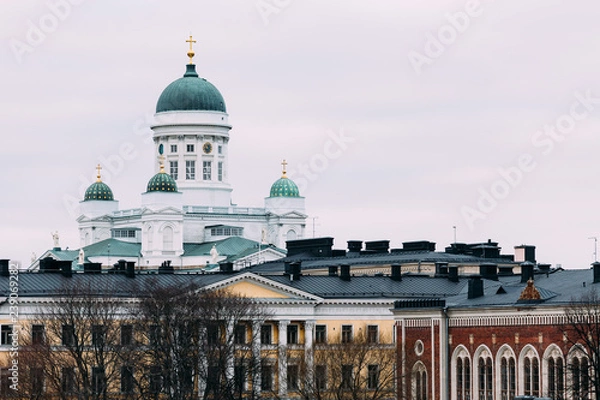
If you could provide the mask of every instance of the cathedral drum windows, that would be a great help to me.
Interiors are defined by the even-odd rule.
[[[210,161],[203,161],[203,180],[208,181],[212,180],[212,162]]]
[[[195,180],[195,161],[193,160],[186,160],[186,180]]]
[[[178,180],[178,161],[169,161],[169,172],[171,176],[174,180]]]

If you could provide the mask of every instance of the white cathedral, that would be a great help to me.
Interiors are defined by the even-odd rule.
[[[148,182],[146,191],[141,194],[141,204],[139,208],[121,210],[110,188],[101,178],[101,165],[98,166],[97,181],[88,188],[80,204],[79,229],[81,250],[66,251],[56,247],[41,256],[63,259],[78,255],[80,265],[87,261],[108,264],[119,259],[135,261],[140,268],[155,268],[168,260],[176,268],[195,268],[230,260],[239,265],[280,258],[285,255],[285,241],[303,238],[305,230],[305,199],[301,197],[297,185],[286,176],[286,164],[284,160],[282,176],[271,186],[270,195],[264,199],[264,208],[234,206],[231,199],[232,188],[228,179],[229,157],[228,147],[231,127],[223,97],[216,87],[198,75],[193,61],[192,38],[190,37],[189,63],[183,76],[166,87],[158,99],[152,128],[158,163]]]

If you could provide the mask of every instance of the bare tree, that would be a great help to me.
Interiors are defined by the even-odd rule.
[[[300,364],[300,374],[303,378],[299,385],[298,391],[304,399],[327,400],[356,400],[360,399],[379,400],[394,398],[395,394],[396,366],[396,353],[394,345],[385,338],[376,338],[360,333],[350,339],[338,337],[326,344],[317,344],[311,349],[307,349],[312,355],[307,358],[312,360],[308,363],[305,357]]]
[[[206,291],[188,285],[188,287],[167,287],[152,290],[139,304],[138,321],[137,326],[146,343],[145,352],[138,376],[139,391],[146,398],[165,398],[179,400],[195,398],[228,399],[255,397],[256,385],[246,384],[250,376],[257,371],[260,355],[253,351],[252,343],[257,343],[259,333],[252,326],[267,318],[263,308],[250,299],[235,295],[223,290]]]
[[[566,365],[569,376],[567,388],[575,398],[589,398],[596,399],[600,389],[600,297],[594,288],[571,301],[565,312],[567,323],[562,327],[564,338],[570,352]]]
[[[117,390],[123,364],[134,361],[127,358],[135,353],[120,344],[121,326],[125,312],[124,303],[114,295],[113,289],[106,287],[100,290],[87,285],[74,285],[61,290],[55,302],[44,305],[37,312],[37,316],[26,329],[27,333],[20,354],[22,364],[27,365],[22,392],[30,398],[41,399],[51,396],[60,399],[82,399],[105,400],[113,397],[110,390]],[[134,398],[125,393],[121,398]]]

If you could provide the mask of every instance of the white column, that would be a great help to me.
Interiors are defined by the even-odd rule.
[[[283,320],[278,323],[278,381],[279,385],[278,390],[278,394],[281,398],[287,396],[287,328],[290,322],[289,320]]]
[[[305,353],[306,375],[306,382],[312,383],[314,379],[314,363],[313,340],[313,333],[315,324],[315,320],[305,321]]]
[[[253,321],[252,326],[252,345],[252,363],[251,367],[252,373],[252,380],[251,384],[253,393],[256,393],[259,397],[261,393],[261,341],[260,343],[261,335],[261,323],[257,321]]]
[[[229,353],[227,357],[227,362],[226,377],[228,381],[232,381],[234,376],[235,356],[235,349],[234,326],[234,322],[230,321],[227,325],[226,340],[231,340],[232,345],[228,350]]]

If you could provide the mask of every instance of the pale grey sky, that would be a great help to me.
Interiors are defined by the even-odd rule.
[[[153,146],[146,141],[148,123],[161,90],[184,73],[187,35],[191,32],[198,41],[195,49],[198,72],[218,87],[224,97],[233,127],[230,144],[230,172],[234,200],[238,205],[259,206],[280,173],[280,162],[284,157],[307,202],[307,235],[312,236],[312,217],[316,217],[316,235],[333,235],[337,248],[344,248],[346,240],[390,240],[393,248],[408,240],[432,240],[441,249],[453,241],[453,225],[461,242],[497,240],[507,254],[518,244],[536,244],[539,261],[581,269],[593,261],[593,237],[600,234],[597,195],[599,166],[600,68],[600,4],[589,0],[571,4],[561,1],[417,1],[339,2],[280,0],[163,1],[15,0],[0,3],[0,62],[3,154],[0,239],[3,257],[28,262],[32,251],[38,255],[52,246],[51,232],[59,230],[62,247],[78,248],[77,224],[70,205],[93,179],[97,162],[113,161],[104,174],[122,208],[136,207],[154,168]],[[115,161],[125,145],[134,148],[134,156],[120,162]]]

